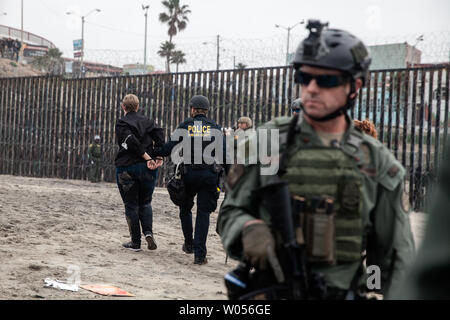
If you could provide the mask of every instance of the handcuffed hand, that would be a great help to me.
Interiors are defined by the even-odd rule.
[[[159,159],[153,160],[154,159],[147,161],[147,165],[148,169],[153,170],[157,169],[158,167],[162,166],[163,162],[163,161],[160,157]]]
[[[161,167],[163,163],[163,159],[161,158],[157,158],[155,162],[156,166],[156,168]]]
[[[262,270],[267,268],[268,256],[268,250],[274,250],[275,242],[271,232],[265,223],[255,223],[249,225],[245,227],[242,232],[242,237],[243,251],[245,259],[249,261],[254,266]]]
[[[156,168],[156,164],[154,160],[149,160],[148,162],[147,160],[147,165],[148,169],[153,170]]]

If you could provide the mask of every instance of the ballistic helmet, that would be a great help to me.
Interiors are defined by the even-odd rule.
[[[318,20],[309,20],[306,28],[310,31],[309,36],[300,43],[296,50],[294,58],[292,62],[294,70],[298,70],[302,65],[308,65],[321,68],[334,69],[342,71],[350,75],[353,80],[361,78],[364,86],[371,61],[370,54],[362,41],[347,31],[336,29],[327,29],[328,23],[322,23]]]

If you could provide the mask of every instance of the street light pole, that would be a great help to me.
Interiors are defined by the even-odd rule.
[[[296,26],[300,24],[304,24],[304,20],[302,20],[296,24],[292,26],[286,27],[277,24],[274,26],[278,28],[282,28],[286,30],[287,30],[288,34],[287,35],[287,42],[286,59],[286,65],[290,64],[289,63],[289,55],[290,37],[290,31],[296,27]]]
[[[81,45],[81,49],[80,66],[80,75],[82,75],[84,74],[83,69],[84,50],[84,28],[85,16],[82,16],[82,29],[81,40],[82,38]]]
[[[219,70],[220,66],[220,61],[219,63],[220,59],[219,61],[220,57],[219,59],[220,53],[220,37],[221,36],[217,35],[217,70]]]
[[[20,60],[18,56],[18,59],[20,63],[22,63],[23,57],[23,51],[21,49],[23,46],[23,0],[21,0],[21,48],[19,50],[20,58]]]
[[[21,0],[21,41],[23,44],[23,0]]]
[[[83,16],[81,16],[82,22],[81,41],[81,46],[80,73],[81,75],[83,72],[83,68],[84,50],[85,47],[84,42],[84,28],[85,18],[94,12],[100,12],[101,10],[97,8],[90,11],[90,12]],[[74,14],[74,12],[66,12],[67,15]]]
[[[146,73],[146,64],[147,40],[147,21],[149,5],[146,6],[142,5],[142,9],[145,10],[145,33],[144,50],[144,71],[142,72]]]

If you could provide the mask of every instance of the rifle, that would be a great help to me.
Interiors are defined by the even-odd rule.
[[[287,182],[282,181],[277,174],[271,183],[262,190],[262,194],[264,198],[263,204],[271,216],[274,227],[278,229],[282,236],[282,247],[285,252],[288,264],[287,273],[287,283],[289,287],[289,299],[306,299],[309,285],[305,259],[304,247],[299,245],[296,237],[292,211],[290,194]]]
[[[290,268],[290,278],[288,282],[290,287],[290,299],[303,299],[307,298],[309,284],[305,260],[306,260],[305,247],[298,244],[296,236],[291,203],[291,196],[289,190],[288,183],[282,180],[280,177],[286,173],[286,165],[289,148],[294,142],[295,132],[298,120],[298,114],[295,114],[289,125],[286,145],[280,159],[280,163],[278,173],[273,178],[270,184],[264,188],[263,195],[264,199],[263,203],[270,214],[275,227],[281,231],[283,242],[283,247],[286,252]]]

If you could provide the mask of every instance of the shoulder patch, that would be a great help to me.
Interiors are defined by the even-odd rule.
[[[396,165],[392,165],[394,166],[390,167],[387,173],[390,177],[395,177],[397,175],[400,170],[400,168]]]
[[[405,170],[400,164],[396,163],[391,165],[387,171],[381,172],[380,171],[380,175],[375,179],[380,183],[387,189],[391,191],[392,191],[402,182],[404,178]]]
[[[245,168],[244,165],[240,164],[234,164],[230,169],[229,173],[228,173],[226,182],[230,189],[232,190],[245,172]]]

